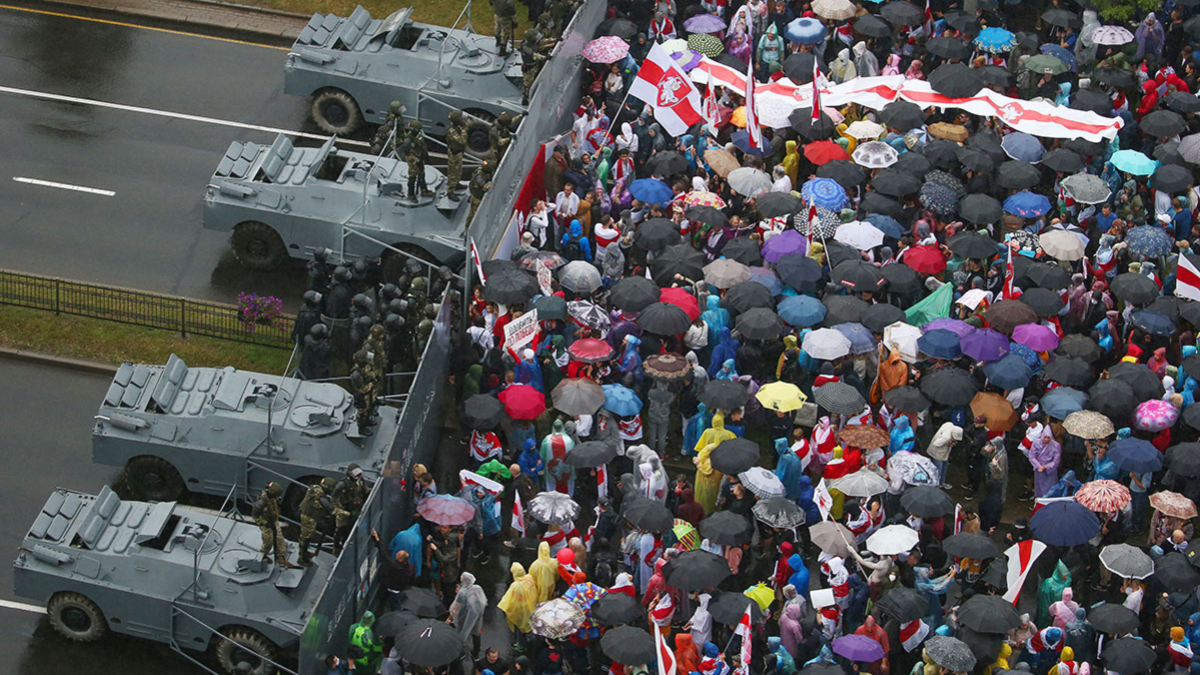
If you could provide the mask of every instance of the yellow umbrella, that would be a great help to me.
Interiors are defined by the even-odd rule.
[[[740,106],[733,111],[730,121],[730,123],[737,127],[742,128],[746,127],[747,122],[746,119],[746,113],[745,106]]]
[[[802,407],[807,398],[798,387],[790,383],[784,382],[773,382],[760,388],[756,394],[756,398],[765,408],[779,412],[784,412],[796,410]]]

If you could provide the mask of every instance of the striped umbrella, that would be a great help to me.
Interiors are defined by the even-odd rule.
[[[1086,483],[1073,495],[1076,501],[1095,513],[1112,513],[1118,511],[1131,501],[1130,489],[1115,481],[1103,479]]]

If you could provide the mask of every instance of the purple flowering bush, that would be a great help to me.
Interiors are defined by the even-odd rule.
[[[238,316],[246,331],[254,332],[259,325],[271,326],[282,315],[283,301],[277,297],[246,292],[238,294]]]

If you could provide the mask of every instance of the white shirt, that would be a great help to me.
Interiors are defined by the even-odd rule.
[[[546,210],[531,212],[526,224],[528,231],[532,232],[539,245],[545,244],[545,234],[548,223],[548,215]]]
[[[784,176],[774,182],[771,189],[772,192],[778,192],[789,193],[793,190],[792,182],[789,176],[785,174]]]
[[[571,218],[578,212],[580,201],[579,196],[573,192],[569,194],[562,190],[557,196],[555,202],[556,206],[555,213],[561,218]]]

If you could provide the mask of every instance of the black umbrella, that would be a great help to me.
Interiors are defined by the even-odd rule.
[[[957,616],[959,624],[978,632],[985,633],[1005,634],[1021,625],[1021,620],[1013,604],[1001,597],[989,595],[975,595],[960,606]]]
[[[617,455],[617,446],[615,442],[592,440],[577,444],[566,456],[566,462],[570,465],[577,468],[595,468],[612,461]]]
[[[888,23],[873,15],[867,14],[855,20],[853,27],[854,32],[870,37],[879,38],[889,37],[892,32],[892,28]]]
[[[1154,189],[1169,192],[1183,191],[1193,182],[1192,173],[1188,168],[1175,164],[1161,164],[1150,177],[1150,186]]]
[[[664,287],[670,286],[676,279],[677,275],[686,279],[695,280],[703,279],[703,266],[708,262],[705,256],[694,248],[688,242],[672,246],[669,246],[656,255],[652,267],[652,271],[656,281]]]
[[[633,242],[644,250],[654,254],[668,246],[681,243],[679,226],[671,220],[664,218],[652,218],[638,225],[633,234]]]
[[[1068,107],[1074,109],[1093,112],[1106,117],[1111,117],[1113,112],[1112,101],[1105,92],[1093,89],[1083,89],[1072,96]],[[1062,170],[1072,173],[1083,169],[1073,170]]]
[[[1097,631],[1108,634],[1123,634],[1137,630],[1140,624],[1138,614],[1120,604],[1104,603],[1087,610],[1087,619]]]
[[[784,324],[776,313],[772,309],[754,308],[738,315],[734,329],[742,336],[752,340],[769,340],[779,338],[784,329]]]
[[[919,591],[903,586],[894,586],[885,593],[876,604],[879,609],[902,623],[906,623],[924,617],[928,611],[928,601]]]
[[[700,401],[713,410],[732,410],[742,407],[748,402],[750,395],[746,387],[739,383],[729,380],[711,380],[703,386],[699,397]]]
[[[1116,379],[1124,382],[1130,386],[1135,396],[1139,402],[1152,399],[1161,399],[1165,392],[1161,381],[1155,373],[1143,364],[1126,362],[1121,362],[1107,369],[1111,379]]]
[[[974,96],[984,85],[982,78],[972,69],[961,63],[948,63],[938,67],[928,76],[928,81],[934,90],[947,96],[956,97],[967,97]]]
[[[1066,356],[1061,356],[1056,358],[1045,367],[1044,378],[1067,386],[1080,388],[1089,386],[1095,379],[1090,366],[1086,361]]]
[[[444,622],[431,619],[423,619],[408,625],[395,638],[395,647],[404,660],[416,666],[434,668],[449,664],[459,659],[463,648],[462,639],[454,628]]]
[[[1008,156],[1004,151],[999,138],[993,134],[989,133],[978,133],[969,137],[966,143],[966,147],[977,149],[987,154],[997,164],[1007,160]]]
[[[754,466],[760,459],[760,450],[757,444],[744,438],[739,437],[723,441],[713,450],[710,456],[710,462],[713,468],[725,474],[739,474]]]
[[[1191,478],[1200,477],[1200,444],[1194,443],[1182,443],[1168,449],[1166,455],[1167,465],[1172,473]],[[1195,406],[1189,406],[1187,410],[1191,410]]]
[[[1189,164],[1182,156],[1179,150],[1179,141],[1172,140],[1155,147],[1152,154],[1154,158],[1158,160],[1163,164],[1173,164],[1181,166],[1185,166]]]
[[[1146,309],[1148,310],[1135,310],[1132,314],[1132,324],[1148,334],[1169,337],[1176,332],[1176,327],[1169,317],[1158,312]]]
[[[1023,276],[1038,287],[1051,290],[1060,290],[1067,287],[1070,282],[1070,275],[1064,268],[1056,264],[1037,262],[1028,265],[1024,272]],[[1029,260],[1024,256],[1013,256],[1025,261]]]
[[[708,609],[713,619],[719,623],[729,626],[735,626],[739,623],[747,608],[750,607],[751,619],[752,623],[761,623],[764,616],[756,601],[740,593],[732,592],[721,592],[710,601]]]
[[[859,203],[859,208],[864,211],[870,213],[878,213],[890,216],[894,218],[899,218],[903,217],[903,208],[899,202],[893,199],[872,191],[867,193]]]
[[[484,275],[489,278],[503,271],[521,271],[518,263],[508,259],[501,258],[483,261],[482,266]]]
[[[741,237],[728,242],[721,250],[721,255],[725,257],[736,261],[748,266],[761,266],[763,262],[759,243],[747,237]],[[783,193],[767,193],[772,195],[791,196]]]
[[[844,295],[828,295],[822,300],[827,310],[825,325],[831,326],[843,323],[856,323],[860,322],[862,315],[870,307],[867,303],[855,297]]]
[[[1130,72],[1123,69],[1112,67],[1102,67],[1095,70],[1094,74],[1098,82],[1104,85],[1120,88],[1132,87],[1136,82],[1134,75]]]
[[[404,631],[407,626],[420,620],[420,617],[410,611],[402,610],[385,613],[378,618],[372,627],[372,631],[378,636],[383,637],[393,637]]]
[[[636,321],[646,332],[662,336],[672,336],[686,332],[692,323],[685,311],[674,305],[662,302],[657,302],[648,306],[638,314]]]
[[[813,389],[814,399],[819,406],[833,413],[847,415],[859,414],[867,404],[856,388],[842,382],[832,382]]]
[[[998,547],[987,537],[978,533],[960,533],[946,538],[943,542],[943,550],[947,555],[958,558],[970,558],[974,560],[990,559],[1001,555]]]
[[[980,76],[986,84],[1001,88],[1005,88],[1014,85],[1014,79],[1012,74],[1002,67],[993,65],[986,65],[981,68],[978,68]]]
[[[759,196],[754,200],[760,214],[766,218],[784,216],[800,211],[804,206],[802,201],[789,193],[779,192],[768,192]],[[728,256],[726,252],[728,245],[722,250],[722,254]],[[744,239],[737,239],[736,242]]]
[[[673,516],[662,502],[642,497],[635,497],[626,501],[622,508],[620,515],[642,531],[653,533],[660,533],[665,532],[673,526]]]
[[[1073,334],[1067,336],[1061,340],[1057,349],[1057,353],[1077,358],[1089,363],[1093,363],[1103,355],[1103,351],[1095,341],[1087,336]]]
[[[1173,322],[1179,320],[1179,311],[1180,303],[1178,298],[1166,296],[1163,296],[1158,298],[1146,308],[1150,310],[1165,316]]]
[[[845,189],[850,190],[864,183],[866,179],[866,173],[856,164],[850,160],[834,160],[824,164],[817,169],[816,177],[829,178],[834,180]]]
[[[940,487],[923,485],[924,486],[912,486],[904,490],[901,494],[900,504],[908,513],[923,518],[937,518],[953,512],[955,508],[955,503]]]
[[[1084,157],[1092,157],[1103,154],[1107,148],[1107,142],[1100,142],[1090,141],[1083,138],[1075,138],[1066,142],[1063,147],[1079,154]]]
[[[1123,381],[1113,378],[1100,380],[1089,389],[1087,407],[1109,417],[1118,427],[1123,425],[1119,423],[1130,419],[1135,408],[1141,399],[1137,399],[1131,387]]]
[[[539,296],[532,304],[532,308],[538,312],[538,321],[550,319],[561,320],[566,318],[567,314],[567,305],[564,299],[557,296]]]
[[[446,609],[439,597],[429,589],[414,587],[401,592],[397,597],[400,608],[417,615],[418,617],[431,619],[440,617],[446,613]]]
[[[1174,551],[1156,559],[1153,577],[1161,583],[1170,592],[1190,590],[1194,589],[1200,582],[1200,572],[1190,564],[1185,556],[1181,553]]]
[[[997,242],[988,236],[970,231],[965,231],[950,237],[947,241],[947,246],[955,253],[964,258],[979,259],[987,259],[998,255],[998,249]]]
[[[692,206],[687,209],[685,214],[689,220],[703,223],[711,225],[715,227],[724,227],[728,225],[728,217],[721,211],[710,206]]]
[[[515,270],[503,270],[488,277],[484,289],[484,296],[486,300],[506,305],[517,304],[522,304],[530,300],[539,290],[535,279],[527,273]]]
[[[918,273],[909,266],[901,264],[884,265],[881,271],[888,284],[886,289],[891,293],[901,296],[913,294],[921,289],[921,282]]]
[[[797,505],[795,501],[789,500],[785,497],[769,497],[760,500],[754,505],[752,512],[759,521],[771,527],[788,529],[797,527],[805,522],[805,514]]]
[[[726,291],[726,296],[720,304],[736,313],[741,313],[757,308],[772,309],[776,306],[774,299],[767,287],[754,281],[744,281],[733,285]]]
[[[1019,300],[1031,308],[1038,316],[1053,316],[1063,309],[1064,303],[1059,294],[1051,290],[1039,287],[1027,290],[1020,296]]]
[[[687,171],[689,164],[687,158],[678,152],[674,151],[663,151],[653,154],[646,162],[646,167],[653,174],[661,176],[669,176]]]
[[[885,282],[879,268],[860,259],[841,262],[831,270],[831,279],[856,292],[878,292]]]
[[[972,34],[977,33],[979,28],[979,23],[977,17],[960,10],[952,10],[945,13],[943,16],[948,24],[953,28],[962,32]]]
[[[828,114],[821,112],[820,116],[815,123],[812,119],[812,109],[808,108],[797,108],[787,117],[792,128],[806,138],[816,140],[829,137],[837,127]]]
[[[1161,138],[1166,138],[1184,133],[1187,129],[1187,125],[1181,115],[1172,111],[1159,109],[1144,115],[1139,124],[1139,128],[1144,134]]]
[[[613,661],[624,665],[637,666],[656,663],[656,655],[654,638],[646,631],[640,628],[624,626],[607,630],[601,639],[600,644],[603,654]]]
[[[1186,114],[1196,113],[1200,112],[1200,99],[1193,94],[1181,91],[1177,91],[1166,94],[1164,101],[1169,108],[1179,113]]]
[[[700,522],[700,533],[712,543],[727,546],[738,546],[750,541],[754,532],[754,525],[752,521],[741,515],[728,511],[718,511]]]
[[[877,114],[880,121],[890,127],[903,131],[923,126],[926,117],[924,111],[917,105],[908,101],[897,100],[885,105]]]
[[[798,292],[815,296],[819,289],[824,275],[820,265],[815,260],[803,255],[788,255],[780,259],[776,266],[776,273],[784,283]]]
[[[605,626],[615,626],[636,623],[645,617],[645,610],[638,600],[624,593],[609,593],[596,600],[590,607],[589,612],[593,621]]]
[[[921,151],[925,158],[931,162],[937,168],[948,171],[954,170],[958,164],[957,152],[959,147],[956,142],[944,139],[940,139],[928,142]],[[930,176],[926,176],[927,182]]]
[[[926,44],[926,48],[929,52],[946,59],[964,59],[969,58],[972,52],[972,48],[966,43],[958,39],[944,36],[929,40]]]
[[[957,368],[941,368],[922,378],[920,382],[920,391],[932,401],[947,406],[955,407],[968,405],[979,391],[978,386],[968,372]]]
[[[861,252],[852,247],[836,241],[828,240],[825,244],[826,263],[831,269],[843,262],[850,260],[861,260]]]
[[[820,72],[827,71],[817,60],[812,52],[800,52],[789,55],[782,63],[782,70],[787,77],[797,84],[808,84],[812,82],[814,61],[817,65]]]
[[[1200,430],[1200,406],[1189,406],[1182,412],[1182,419],[1185,424],[1193,429]]]
[[[958,640],[965,644],[977,663],[986,663],[995,658],[1008,635],[977,631],[967,626],[960,626],[956,636]],[[979,597],[999,597],[997,596],[975,596]]]
[[[1134,675],[1149,671],[1156,661],[1155,651],[1142,639],[1127,636],[1108,642],[1101,654],[1101,658],[1108,670],[1118,672],[1124,675]]]
[[[900,412],[909,413],[917,413],[928,409],[931,403],[917,387],[909,385],[905,385],[890,389],[884,393],[884,400],[889,407]]]
[[[875,191],[893,197],[903,197],[907,195],[914,194],[920,190],[921,182],[917,176],[903,170],[888,168],[878,173],[871,181],[871,186]]]
[[[1001,164],[997,169],[996,178],[996,185],[1003,188],[1016,189],[1024,189],[1036,186],[1041,181],[1041,174],[1035,166],[1025,162],[1015,160],[1011,160]]]
[[[632,312],[637,312],[658,301],[662,290],[652,281],[641,275],[626,277],[617,282],[610,291],[609,300],[613,305],[621,309]]]
[[[466,427],[476,430],[483,430],[492,429],[500,425],[508,416],[502,403],[493,396],[485,394],[477,394],[466,400],[463,407],[462,420]]]
[[[1041,18],[1044,22],[1054,26],[1063,27],[1067,27],[1071,26],[1078,27],[1082,25],[1082,21],[1079,15],[1064,9],[1056,8],[1051,8],[1042,14]]]
[[[715,587],[730,576],[729,564],[723,557],[704,550],[686,551],[665,564],[663,571],[668,585],[689,592],[699,591]]]
[[[924,12],[914,4],[901,0],[894,0],[883,6],[880,12],[882,17],[894,26],[913,26],[920,25],[924,20]]]
[[[1189,323],[1194,327],[1200,326],[1200,302],[1190,301],[1178,303],[1179,313],[1180,317]]]
[[[906,322],[907,318],[905,312],[896,306],[884,303],[878,303],[870,306],[862,315],[860,322],[874,333],[882,334],[886,327],[897,322]]]
[[[956,151],[956,156],[959,162],[964,168],[975,171],[982,174],[991,174],[995,168],[995,163],[991,156],[981,150],[965,146],[961,146]],[[916,153],[905,153],[906,155]]]
[[[1116,276],[1111,285],[1111,290],[1119,298],[1136,305],[1144,305],[1149,303],[1159,296],[1160,291],[1154,281],[1145,275],[1133,273],[1124,273]]]
[[[1043,157],[1041,163],[1055,171],[1062,173],[1069,173],[1073,174],[1083,171],[1085,166],[1081,157],[1075,152],[1062,148],[1056,148],[1046,153]]]
[[[604,36],[614,36],[628,40],[633,38],[638,32],[637,26],[631,21],[624,19],[614,18],[603,21],[597,26],[595,34],[597,37]]]

